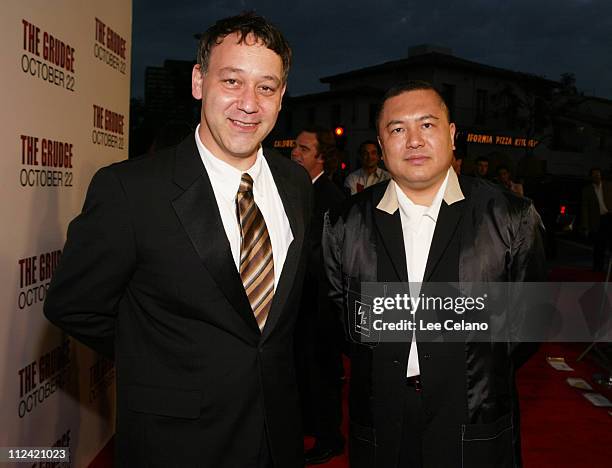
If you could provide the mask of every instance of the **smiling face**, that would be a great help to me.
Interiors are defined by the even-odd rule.
[[[449,122],[447,109],[437,93],[431,90],[411,90],[390,98],[385,102],[380,115],[378,132],[386,167],[399,187],[416,203],[429,205],[443,182],[453,157],[453,144],[455,132],[455,125]]]
[[[273,128],[281,107],[281,101],[286,87],[282,79],[283,73],[281,57],[253,37],[247,37],[245,41],[238,43],[239,36],[236,32],[225,37],[222,42],[212,48],[207,70],[203,73],[199,65],[194,66],[192,74],[192,94],[194,98],[202,100],[201,118],[199,135],[202,142],[216,157],[241,170],[246,170],[254,163],[260,144]]]

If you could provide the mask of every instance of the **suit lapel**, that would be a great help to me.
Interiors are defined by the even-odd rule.
[[[426,265],[423,281],[429,281],[431,277],[442,257],[450,241],[456,233],[457,228],[463,212],[464,201],[459,201],[449,205],[444,201],[442,201],[435,228]]]
[[[210,180],[200,159],[193,133],[177,147],[174,181],[184,192],[172,201],[174,209],[203,264],[234,309],[240,314],[249,328],[259,334],[259,330],[235,264],[221,218]]]
[[[307,214],[301,213],[302,207],[296,186],[290,182],[275,157],[265,157],[270,169],[290,225],[293,236],[293,240],[289,246],[287,254],[274,296],[269,315],[262,333],[262,340],[266,339],[270,334],[278,321],[292,289],[304,242],[304,220]]]
[[[380,192],[373,196],[373,207],[375,224],[380,234],[379,238],[383,248],[392,265],[399,282],[408,282],[408,278],[404,242],[399,209],[397,209],[391,214],[377,207],[388,184],[385,184],[380,187]]]

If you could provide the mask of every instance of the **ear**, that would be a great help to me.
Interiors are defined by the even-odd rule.
[[[279,106],[279,113],[282,108],[282,102],[286,89],[286,82],[282,87],[280,99]]]
[[[204,75],[199,64],[195,64],[193,68],[192,73],[192,80],[191,78],[192,86],[192,95],[195,99],[199,100],[203,99],[203,95],[202,86]]]
[[[381,151],[380,150],[380,155],[379,155],[381,160],[385,159],[384,158],[384,147],[382,144],[381,140],[379,136],[377,136],[377,141]]]
[[[455,141],[456,127],[454,123],[450,123],[449,126],[450,136],[452,145],[452,149],[455,150]]]

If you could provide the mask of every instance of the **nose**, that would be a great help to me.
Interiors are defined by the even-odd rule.
[[[258,108],[258,102],[256,90],[246,85],[242,91],[238,101],[238,108],[244,112],[248,114],[257,112]]]
[[[422,136],[419,130],[415,128],[407,128],[406,146],[409,148],[418,148],[424,145],[424,141]]]

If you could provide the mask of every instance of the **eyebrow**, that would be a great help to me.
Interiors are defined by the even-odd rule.
[[[222,73],[243,73],[244,71],[243,69],[232,67],[225,67],[220,69],[221,74]],[[280,78],[277,77],[273,75],[265,75],[261,77],[264,80],[271,80],[275,82],[276,84],[280,84],[281,82]]]
[[[439,117],[436,116],[432,114],[428,114],[421,116],[411,120],[417,121],[418,122],[431,119],[440,120]],[[404,120],[398,119],[394,119],[387,123],[385,127],[388,127],[392,125],[404,123],[406,121]]]

